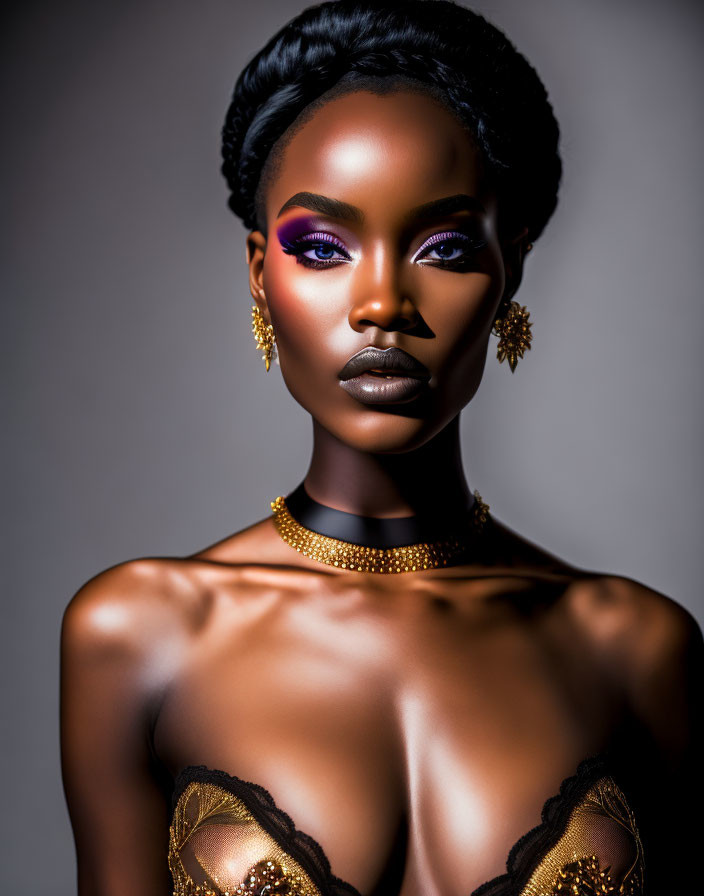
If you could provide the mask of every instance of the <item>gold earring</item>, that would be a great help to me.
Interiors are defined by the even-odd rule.
[[[257,345],[257,349],[262,351],[267,371],[269,371],[271,360],[276,357],[275,338],[273,327],[271,324],[267,325],[258,307],[255,304],[252,308],[252,329]]]
[[[496,320],[492,332],[500,337],[497,349],[497,357],[500,363],[507,359],[512,373],[515,371],[519,358],[523,358],[525,351],[530,349],[532,340],[531,329],[532,324],[528,322],[529,314],[525,307],[512,300],[504,316]]]

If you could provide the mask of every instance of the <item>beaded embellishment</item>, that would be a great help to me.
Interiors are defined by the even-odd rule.
[[[231,896],[247,896],[251,894],[255,896],[264,896],[264,894],[286,894],[286,896],[304,896],[304,891],[299,888],[279,863],[271,860],[262,860],[250,868],[246,874],[244,881],[236,887]]]
[[[462,536],[451,537],[432,543],[421,543],[393,548],[374,548],[351,543],[320,534],[303,526],[294,519],[287,507],[283,496],[277,497],[271,504],[275,526],[282,539],[294,549],[310,559],[339,568],[372,573],[400,573],[444,567],[468,555],[471,550],[474,538],[482,533],[489,517],[489,505],[483,502],[476,489],[474,493],[475,500],[470,537]]]
[[[566,864],[560,871],[550,896],[560,896],[564,894],[584,896],[601,896],[601,894],[629,894],[642,892],[635,890],[632,881],[625,889],[622,885],[617,889],[611,875],[606,871],[601,870],[599,861],[595,854]]]

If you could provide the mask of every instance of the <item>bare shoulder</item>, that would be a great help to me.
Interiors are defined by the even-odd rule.
[[[630,578],[605,574],[577,583],[571,590],[571,610],[582,631],[594,646],[594,653],[620,688],[635,719],[650,736],[664,759],[673,761],[689,752],[701,737],[702,716],[701,683],[704,679],[704,642],[699,624],[687,609],[671,598]]]
[[[619,655],[627,661],[634,674],[652,668],[654,664],[666,662],[676,656],[702,647],[702,632],[696,620],[686,608],[671,598],[631,578],[613,575],[590,575],[582,579],[577,579],[570,591],[571,610],[581,629],[603,650]]]
[[[154,729],[165,694],[193,654],[189,649],[207,593],[196,564],[178,559],[149,558],[122,563],[94,577],[75,594],[64,612],[61,636],[61,764],[64,789],[76,843],[80,893],[167,893],[169,888],[164,831],[168,830],[170,779],[154,747]]]
[[[199,564],[188,559],[172,558],[142,558],[117,565],[97,575],[80,588],[67,605],[62,620],[62,652],[80,653],[84,656],[117,655],[148,661],[157,650],[164,656],[167,645],[181,645],[198,623],[207,594]]]

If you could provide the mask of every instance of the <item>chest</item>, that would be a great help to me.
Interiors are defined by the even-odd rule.
[[[587,654],[578,647],[566,648],[550,626],[520,624],[509,613],[465,613],[426,600],[400,616],[386,607],[363,613],[353,599],[325,614],[304,605],[293,612],[266,617],[244,629],[221,622],[194,650],[185,672],[169,691],[156,730],[156,749],[174,774],[185,766],[202,764],[261,786],[300,829],[320,844],[335,872],[363,893],[372,893],[385,880],[396,880],[387,892],[469,896],[475,887],[504,870],[508,850],[519,837],[539,822],[542,806],[583,758],[602,747],[610,726],[611,701]]]

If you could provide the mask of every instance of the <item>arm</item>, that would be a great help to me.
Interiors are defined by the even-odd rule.
[[[692,616],[680,605],[638,583],[622,583],[618,586],[630,590],[630,633],[626,640],[628,661],[626,678],[628,699],[638,734],[631,751],[634,773],[639,783],[644,813],[642,832],[646,865],[646,892],[649,896],[695,892],[700,883],[698,850],[700,821],[698,814],[702,798],[704,739],[702,684],[704,680],[704,649],[701,630]]]
[[[169,813],[167,788],[159,785],[159,767],[151,748],[151,732],[157,701],[164,685],[165,658],[174,653],[167,648],[169,626],[165,623],[164,601],[155,597],[156,561],[139,561],[111,569],[90,582],[73,598],[64,614],[61,639],[61,747],[64,788],[76,842],[79,896],[168,896],[172,891],[167,864]]]

